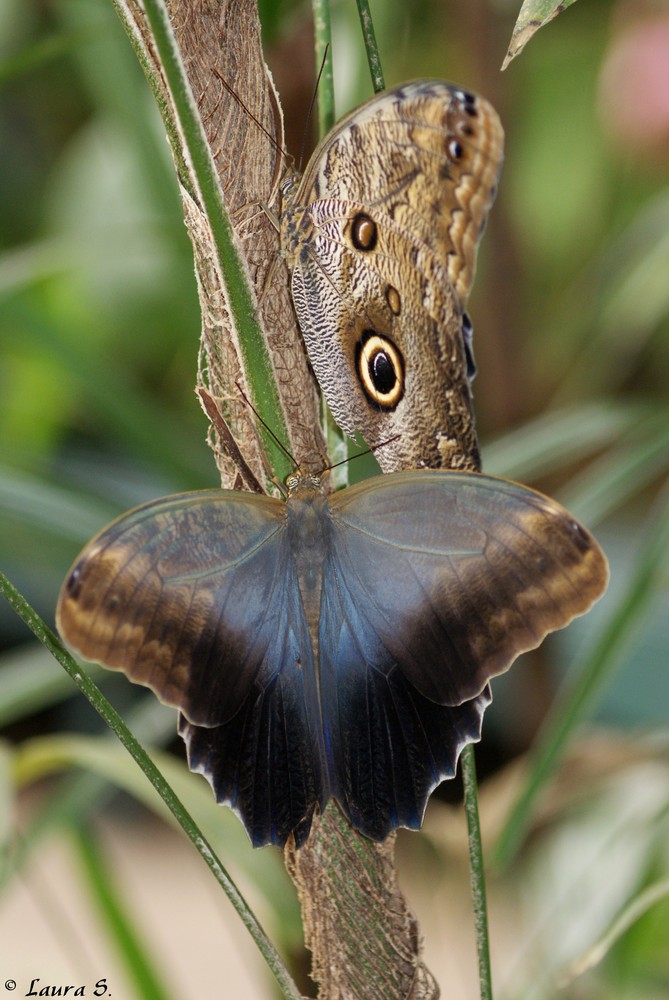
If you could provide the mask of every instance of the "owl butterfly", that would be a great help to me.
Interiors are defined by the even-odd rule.
[[[293,301],[313,369],[336,422],[350,435],[359,432],[371,447],[395,438],[376,453],[383,470],[426,467],[463,468],[477,451],[469,384],[474,372],[471,348],[471,326],[465,308],[473,277],[477,247],[495,191],[502,161],[503,131],[496,112],[485,100],[445,82],[424,79],[379,94],[341,121],[317,148],[301,180],[292,175],[284,181],[281,220],[282,248],[290,269]]]
[[[204,491],[158,499],[117,519],[85,547],[60,590],[56,620],[64,641],[85,658],[122,672],[180,711],[180,731],[187,745],[190,768],[207,776],[218,800],[237,810],[254,845],[305,841],[315,811],[334,798],[355,828],[372,839],[384,839],[396,826],[419,827],[431,789],[453,773],[462,747],[479,738],[491,678],[507,669],[516,656],[587,610],[606,588],[607,560],[592,537],[559,504],[519,485],[477,474],[422,470],[378,476],[329,496],[313,477],[293,476],[287,501],[239,491]]]

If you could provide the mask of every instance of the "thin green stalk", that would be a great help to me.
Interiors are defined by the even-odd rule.
[[[470,744],[464,748],[460,757],[464,790],[464,799],[468,830],[468,840],[470,864],[470,879],[477,945],[480,991],[481,1000],[492,1000],[493,996],[485,879],[478,801],[477,780],[474,750],[474,745]]]
[[[133,923],[107,867],[92,826],[82,827],[78,825],[72,829],[79,858],[86,878],[87,886],[93,895],[131,981],[135,984],[137,996],[145,1000],[169,1000],[171,994],[166,990],[153,966],[137,928]]]
[[[50,795],[40,808],[32,814],[28,823],[22,826],[20,838],[14,845],[5,870],[0,877],[0,893],[6,880],[13,876],[22,869],[31,854],[37,850],[39,843],[57,827],[72,827],[90,818],[93,811],[99,811],[111,796],[116,795],[116,788],[106,779],[87,770],[64,775],[53,787]],[[168,731],[164,722],[170,717],[156,712],[158,701],[143,700],[140,704],[126,713],[127,721],[139,738],[152,746],[165,744],[174,736],[174,724],[172,720]],[[115,737],[112,731],[107,731],[104,738],[114,741]],[[71,694],[71,681],[67,676],[61,675],[68,686]]]
[[[190,815],[153,762],[126,726],[114,708],[62,645],[56,636],[0,571],[0,591],[38,639],[64,668],[80,690],[105,722],[114,732],[144,773],[196,848],[225,892],[256,944],[288,1000],[301,1000],[301,995],[274,947],[228,873]]]
[[[500,835],[494,850],[494,861],[500,869],[508,865],[518,850],[529,826],[535,802],[555,768],[576,728],[601,691],[644,621],[669,559],[669,505],[664,495],[661,513],[651,520],[651,528],[627,587],[615,611],[605,624],[586,658],[579,676],[556,703],[547,721],[533,757],[527,781]]]
[[[335,123],[335,108],[332,49],[330,7],[329,0],[312,0],[312,10],[313,14],[316,68],[316,72],[321,74],[318,87],[318,117],[319,137],[321,138],[327,134]]]
[[[385,89],[385,85],[381,62],[368,0],[357,0],[359,17],[374,91],[377,93]]]
[[[558,988],[563,988],[592,968],[599,964],[619,939],[652,907],[669,898],[669,878],[664,878],[647,887],[626,906],[595,944],[589,947],[585,953],[571,963],[558,984]]]
[[[210,225],[226,290],[226,299],[234,322],[239,332],[239,341],[253,402],[265,424],[272,429],[279,440],[288,440],[289,436],[272,371],[270,359],[262,330],[257,321],[254,297],[248,281],[243,259],[238,249],[233,229],[226,209],[217,171],[174,36],[164,0],[144,0],[143,5],[161,67],[171,94],[180,131],[198,187],[198,198]],[[272,437],[260,428],[272,468],[281,479],[293,470],[291,464]],[[127,18],[120,11],[125,27],[129,29]]]

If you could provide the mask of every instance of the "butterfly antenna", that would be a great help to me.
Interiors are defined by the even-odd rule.
[[[235,384],[237,389],[246,405],[250,408],[258,421],[278,446],[290,460],[294,467],[297,468],[298,464],[294,457],[262,417],[254,405],[246,395],[240,383],[236,380]]]
[[[391,443],[396,440],[402,435],[397,434],[392,437],[371,447],[335,463],[324,468],[323,472],[330,471],[338,467],[351,462],[355,459],[357,459],[373,453],[377,450]]]
[[[248,490],[264,495],[265,491],[242,454],[226,421],[220,411],[214,399],[205,387],[200,386],[197,390],[201,403],[217,432],[221,446],[235,465]]]
[[[224,88],[236,101],[249,117],[265,135],[273,146],[288,164],[293,159],[280,145],[275,138],[253,113],[237,93],[215,67],[212,71]]]
[[[314,107],[321,79],[324,71],[329,50],[329,43],[327,43],[324,52],[320,68],[314,88],[307,113],[298,163],[301,172],[304,154],[308,129],[311,121]]]

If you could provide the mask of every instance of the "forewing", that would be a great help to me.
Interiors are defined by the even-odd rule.
[[[169,497],[146,505],[119,518],[86,545],[62,588],[57,609],[57,626],[66,643],[85,658],[125,672],[130,679],[151,688],[162,702],[180,709],[191,722],[207,726],[220,724],[236,713],[253,685],[263,690],[282,666],[281,659],[267,655],[279,629],[288,627],[285,588],[290,587],[292,566],[285,537],[285,505],[278,500],[230,491],[206,491]]]
[[[546,635],[584,613],[604,591],[608,577],[607,561],[593,537],[561,506],[538,493],[511,482],[475,474],[424,471],[377,477],[334,496],[330,502],[333,527],[333,575],[342,594],[342,608],[355,608],[355,622],[349,622],[363,659],[382,675],[398,671],[422,696],[440,705],[457,706],[477,696],[492,677],[506,670],[519,654],[537,646]],[[338,656],[338,669],[343,669],[344,655]]]
[[[294,201],[311,209],[320,201],[360,203],[377,223],[393,219],[399,228],[411,234],[416,244],[428,246],[448,271],[448,279],[464,306],[472,283],[477,248],[495,192],[503,159],[503,130],[495,110],[487,101],[442,80],[418,80],[379,94],[338,123],[312,157]]]

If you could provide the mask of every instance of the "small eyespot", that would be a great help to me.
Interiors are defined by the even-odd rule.
[[[462,158],[464,151],[462,144],[457,139],[449,139],[447,143],[447,153],[452,160],[458,160]]]
[[[582,551],[586,551],[592,547],[590,537],[583,527],[576,521],[571,521],[571,528],[573,532],[575,544]]]
[[[392,313],[397,316],[400,314],[401,308],[401,298],[399,292],[393,286],[388,285],[385,292],[386,301]]]
[[[462,333],[465,353],[467,372],[467,377],[470,382],[473,380],[477,372],[473,349],[473,326],[468,315],[465,311],[462,315]]]
[[[389,339],[373,330],[366,330],[357,346],[357,369],[363,389],[369,400],[382,409],[391,410],[397,406],[403,396],[404,388],[404,368],[402,356],[396,347]]]
[[[351,223],[351,239],[354,247],[359,250],[364,251],[369,251],[373,250],[377,242],[377,227],[375,223],[369,216],[364,213],[358,213],[353,219]]]
[[[81,591],[81,564],[78,564],[72,571],[67,581],[66,588],[67,594],[71,599],[76,600],[79,598]]]
[[[286,487],[290,491],[294,490],[298,485],[300,480],[298,476],[294,474],[291,474],[286,477],[285,482]]]

